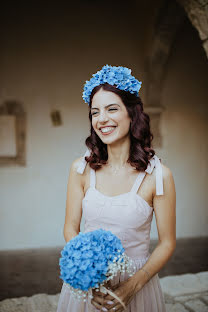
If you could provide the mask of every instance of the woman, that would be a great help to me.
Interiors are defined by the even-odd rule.
[[[120,298],[127,307],[126,311],[137,312],[165,312],[165,304],[159,280],[158,273],[172,255],[176,245],[175,216],[176,198],[174,180],[170,169],[161,163],[151,146],[153,136],[150,131],[149,116],[143,112],[143,105],[139,96],[140,82],[131,75],[131,71],[127,68],[106,65],[85,84],[83,98],[89,106],[89,116],[91,124],[91,135],[85,140],[88,149],[83,158],[79,158],[72,163],[68,183],[64,235],[66,243],[80,232],[80,223],[83,211],[85,222],[85,232],[101,228],[110,230],[120,238],[127,255],[132,258],[138,271],[132,276],[119,275],[114,278],[109,286],[116,296]],[[94,298],[83,304],[72,298],[66,284],[63,283],[58,305],[58,312],[101,311],[118,312],[125,311],[120,302],[110,295],[105,295],[100,292],[93,291]],[[155,214],[159,239],[159,243],[150,256],[149,250],[151,222],[153,215],[153,210]]]

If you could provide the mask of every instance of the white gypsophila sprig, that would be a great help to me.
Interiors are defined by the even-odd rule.
[[[106,275],[108,276],[107,279],[108,280],[113,279],[120,271],[120,273],[124,273],[126,272],[131,276],[135,273],[136,269],[136,267],[134,263],[131,258],[130,258],[124,253],[114,258],[113,262],[109,262],[108,271]]]

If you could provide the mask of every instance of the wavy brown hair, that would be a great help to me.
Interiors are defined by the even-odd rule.
[[[106,164],[108,159],[107,144],[104,144],[94,130],[92,126],[92,118],[91,111],[92,99],[96,92],[102,88],[107,91],[113,92],[119,96],[123,102],[126,108],[128,113],[131,120],[130,127],[130,144],[129,157],[127,161],[130,165],[134,167],[139,171],[145,171],[148,165],[149,160],[155,155],[155,151],[151,147],[151,142],[153,139],[153,135],[150,130],[150,116],[143,111],[143,104],[140,97],[123,90],[121,90],[107,83],[95,87],[92,92],[90,97],[89,110],[89,117],[91,125],[91,134],[86,138],[85,142],[86,146],[91,150],[91,154],[88,158],[86,155],[85,160],[89,163],[90,167],[96,170],[101,168],[103,164]]]

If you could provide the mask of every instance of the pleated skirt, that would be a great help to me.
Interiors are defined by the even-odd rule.
[[[162,291],[158,274],[155,274],[142,288],[142,289],[138,291],[127,306],[126,312],[166,312],[164,297]],[[91,303],[90,297],[85,303],[79,301],[72,297],[70,290],[65,283],[63,283],[58,303],[57,312],[99,312]],[[120,282],[118,281],[124,281],[129,277],[127,273],[123,274],[119,274],[115,276],[113,280],[111,280],[112,286]],[[135,265],[138,270],[145,264],[149,257],[133,260]]]

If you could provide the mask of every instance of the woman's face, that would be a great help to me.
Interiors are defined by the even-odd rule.
[[[93,97],[91,106],[92,124],[94,130],[103,142],[105,144],[110,144],[114,143],[119,140],[124,138],[129,135],[129,131],[130,125],[131,120],[124,104],[120,97],[114,93],[110,91],[106,91],[101,88]]]

